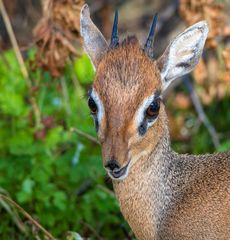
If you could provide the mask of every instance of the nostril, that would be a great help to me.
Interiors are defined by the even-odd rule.
[[[116,160],[110,160],[105,167],[113,171],[113,170],[118,169],[120,168]]]

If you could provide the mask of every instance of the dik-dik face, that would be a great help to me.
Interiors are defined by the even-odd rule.
[[[124,41],[123,44],[115,49],[111,49],[103,58],[97,67],[97,71],[92,90],[89,94],[89,103],[97,106],[93,106],[96,110],[94,115],[99,140],[102,146],[103,162],[111,177],[121,179],[127,175],[129,169],[136,159],[144,155],[148,155],[154,148],[161,136],[163,131],[162,127],[165,120],[162,114],[163,106],[161,102],[161,90],[160,73],[155,63],[150,60],[143,51],[135,38],[131,38]]]
[[[81,12],[81,34],[84,40],[84,47],[96,69],[96,77],[89,95],[88,104],[95,122],[95,125],[99,140],[102,146],[103,164],[111,178],[115,180],[124,180],[129,174],[129,170],[140,158],[149,156],[154,150],[163,137],[167,121],[162,102],[161,94],[173,80],[191,71],[198,62],[201,55],[204,44],[208,31],[207,23],[203,21],[196,24],[186,30],[173,40],[160,59],[152,59],[152,44],[155,21],[152,26],[144,48],[140,45],[135,37],[129,37],[119,44],[117,32],[117,13],[115,17],[111,41],[109,46],[101,33],[93,23],[90,18],[88,6],[84,5]]]

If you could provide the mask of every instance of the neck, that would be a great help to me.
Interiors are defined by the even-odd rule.
[[[114,189],[120,205],[121,210],[132,229],[135,229],[135,235],[141,239],[154,239],[155,237],[154,233],[156,232],[158,222],[162,216],[162,209],[164,209],[167,204],[168,200],[167,196],[171,195],[165,193],[168,189],[165,185],[164,177],[169,163],[169,159],[172,155],[172,152],[170,148],[170,143],[168,131],[164,135],[164,137],[155,149],[150,155],[148,159],[144,158],[138,160],[131,168],[128,177],[124,180],[119,182],[117,181],[113,181]]]

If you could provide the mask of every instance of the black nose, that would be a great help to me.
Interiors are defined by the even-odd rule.
[[[111,160],[109,161],[108,161],[107,165],[105,167],[112,171],[116,169],[119,169],[120,168],[116,160]]]

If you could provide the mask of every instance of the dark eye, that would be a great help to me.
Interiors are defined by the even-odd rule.
[[[154,118],[155,117],[159,114],[160,104],[160,98],[158,98],[154,100],[149,106],[146,111],[146,116],[150,118]]]
[[[88,105],[91,111],[91,114],[96,114],[97,112],[97,106],[95,102],[92,97],[89,97],[88,101]]]

